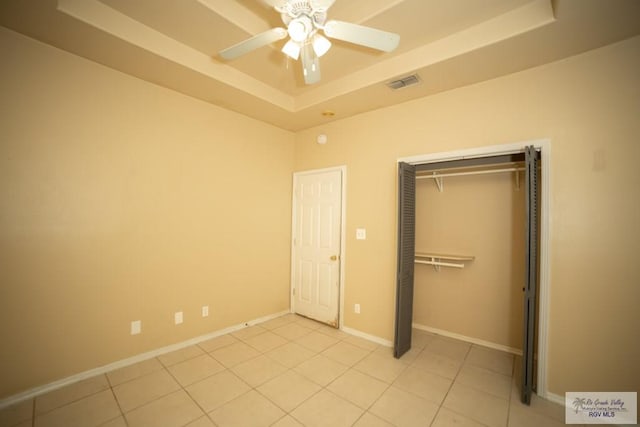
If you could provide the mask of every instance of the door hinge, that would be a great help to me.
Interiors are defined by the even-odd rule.
[[[296,288],[293,288],[292,293],[294,297],[296,294]]]

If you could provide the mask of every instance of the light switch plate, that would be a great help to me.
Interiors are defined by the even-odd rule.
[[[176,312],[174,315],[174,320],[176,325],[183,323],[183,312],[179,311],[181,312]]]
[[[202,317],[208,317],[209,315],[209,306],[202,306]]]
[[[141,321],[139,320],[135,321],[132,321],[131,324],[131,335],[136,335],[141,333]]]
[[[366,240],[366,229],[364,228],[359,228],[357,229],[356,230],[356,239],[359,240]]]

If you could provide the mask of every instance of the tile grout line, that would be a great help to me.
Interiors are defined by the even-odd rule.
[[[467,358],[471,351],[472,346],[470,345],[466,352],[461,364],[456,373],[456,374],[452,380],[451,384],[448,389],[439,406],[429,426],[433,426],[438,415],[443,406],[445,401],[454,385],[465,363]],[[423,351],[426,351],[427,346],[424,347]]]
[[[70,405],[103,392],[111,388],[111,386],[106,377],[106,374],[100,374],[93,377],[87,378],[87,380],[99,377],[101,375],[105,376],[108,385],[106,388],[102,389],[92,392],[70,401],[64,403],[39,414],[36,413],[36,398],[48,395],[48,394],[63,389],[58,389],[41,395],[33,398],[33,418],[35,424],[35,416],[42,416]]]
[[[361,374],[380,381],[387,384],[386,388],[382,391],[378,397],[371,402],[358,419],[354,424],[364,416],[364,414],[369,413],[370,410],[382,397],[392,386],[394,382],[388,383],[372,376],[367,373],[359,371],[360,370],[355,369],[355,365],[375,353],[377,349],[373,350],[370,350],[368,355],[365,356],[350,368],[357,372]],[[386,420],[374,414],[371,415],[376,417],[382,419],[390,424],[392,424]],[[409,365],[405,366],[405,370],[407,370]]]
[[[507,427],[509,426],[511,411],[512,399],[513,393],[513,389],[515,385],[516,363],[515,358],[514,358],[512,363],[510,387],[509,394],[508,405],[507,416],[506,425]]]
[[[269,332],[285,340],[286,342],[273,348],[264,351],[244,341],[253,337],[242,338],[234,336],[237,340],[245,344],[258,352],[258,355],[237,364],[235,366],[248,361],[256,359],[257,357],[264,356],[272,360],[277,363],[280,363],[267,353],[291,343],[295,343],[295,340],[307,335],[314,331],[312,329],[308,332],[294,339],[283,336],[274,331],[275,328],[271,329],[265,328],[265,332],[253,336],[257,336]],[[284,413],[284,415],[274,422],[278,422],[288,416],[298,421],[291,413],[291,412],[282,407],[258,390],[259,387],[274,379],[272,378],[254,387],[236,374],[231,368],[225,366],[225,370],[229,371],[233,375],[248,386],[253,391],[264,398]],[[298,404],[293,410],[320,392],[321,389],[314,393],[306,399]],[[287,369],[281,375],[291,371],[295,373],[294,369],[288,366],[282,365]],[[296,323],[295,320],[279,327],[287,326]],[[241,397],[240,395],[229,401],[231,402]],[[210,356],[214,358],[216,358],[212,355]],[[207,412],[204,413],[208,416]],[[230,403],[228,402],[224,404]],[[219,407],[225,406],[223,405]]]
[[[377,403],[392,386],[393,385],[389,383],[382,393],[373,401],[365,411],[365,413],[368,413],[371,408]],[[387,420],[374,414],[377,417],[382,419],[386,422],[388,422]]]
[[[437,403],[432,401],[431,401],[413,391],[404,389],[396,386],[399,389],[411,395],[431,403]],[[433,375],[446,380],[451,380],[453,385],[454,379],[449,378],[438,373],[427,370],[424,371],[427,372],[431,375]],[[413,367],[413,363],[407,364],[407,365],[405,370],[409,369]],[[420,351],[420,355],[425,351],[429,352],[425,348]],[[396,380],[390,385],[394,385],[397,380]],[[415,369],[421,369],[420,367]],[[429,353],[432,354],[437,354],[435,353]],[[452,386],[450,384],[449,388]],[[447,356],[441,356],[446,357]],[[446,398],[446,393],[445,396]]]
[[[188,391],[187,388],[202,381],[204,381],[216,375],[226,372],[226,371],[251,388],[251,385],[249,384],[236,374],[231,368],[224,365],[211,354],[205,351],[206,356],[207,355],[220,364],[224,369],[220,371],[202,378],[192,383],[183,386],[173,374],[167,369],[169,373],[174,379],[189,398],[203,413],[203,415],[215,425],[217,424],[210,418],[209,414],[193,397]],[[239,363],[243,363],[255,359],[255,357]],[[237,396],[237,397],[228,402],[224,403],[226,404],[236,399],[241,396]],[[187,425],[195,420],[187,422],[186,426]],[[192,360],[193,358],[185,360],[185,361]],[[243,341],[238,338],[235,338],[241,341]],[[196,420],[201,418],[199,416]],[[221,405],[221,407],[225,405]],[[217,410],[217,408],[213,410]]]
[[[354,370],[354,367],[335,360],[323,354],[327,350],[345,341],[345,337],[340,337],[329,335],[318,330],[322,327],[313,329],[308,333],[296,338],[295,340],[289,340],[289,343],[292,343],[300,345],[296,340],[309,335],[313,332],[317,332],[323,335],[336,340],[336,342],[318,352],[303,346],[302,347],[315,353],[312,358],[321,355],[334,362],[341,364],[347,368],[342,374],[332,380],[324,386],[321,385],[319,390],[309,396],[298,404],[290,411],[288,411],[278,405],[266,396],[264,396],[256,387],[254,390],[285,412],[285,416],[280,419],[282,419],[288,416],[299,422],[301,422],[291,413],[296,409],[323,391],[330,393],[338,398],[343,399],[361,410],[362,408],[352,402],[337,395],[327,388],[328,387],[351,370]],[[357,363],[367,357],[374,353],[374,350],[364,349],[363,350],[368,351],[368,354],[356,362]],[[366,407],[354,423],[356,423],[369,410]],[[291,371],[297,373],[294,368],[288,368],[287,372]],[[302,375],[306,379],[317,385],[319,385],[313,381]],[[362,373],[363,374],[369,376],[368,374]],[[363,349],[357,346],[355,347]]]
[[[128,413],[143,407],[149,404],[165,397],[180,390],[178,389],[171,391],[156,397],[153,399],[131,408],[126,412],[121,409],[122,415],[126,422],[125,413]],[[178,388],[183,388],[179,381],[175,378],[171,372],[158,360],[162,367],[163,368],[152,372],[135,378],[131,380],[117,385],[119,386],[151,375],[161,371],[165,371],[176,383],[180,387]],[[116,401],[120,408],[120,403],[115,395],[115,391],[113,391]]]
[[[177,383],[181,390],[185,392],[189,398],[193,400],[191,396],[187,391],[185,387],[178,380],[172,372],[166,367],[164,367],[164,369],[173,380]],[[163,396],[146,403],[150,403],[163,397],[165,396]],[[166,395],[173,393],[179,390],[175,390],[175,391],[169,393]],[[204,378],[203,379],[203,380],[210,377],[209,375],[208,377]],[[194,403],[199,406],[195,400]],[[191,360],[189,359],[188,359],[184,361]],[[203,411],[205,414],[207,413]],[[160,363],[162,363],[161,360]],[[181,363],[183,362],[178,362]],[[140,405],[143,406],[145,405]]]
[[[236,341],[243,343],[257,352],[257,355],[241,362],[230,367],[220,364],[224,369],[222,371],[206,376],[186,385],[181,384],[169,369],[171,367],[183,363],[188,362],[198,357],[206,355],[218,362],[211,352],[207,351],[198,344],[194,345],[204,353],[192,356],[171,365],[167,365],[161,361],[158,357],[154,357],[158,363],[159,369],[154,370],[145,374],[120,383],[117,386],[128,383],[163,370],[176,382],[179,388],[162,396],[157,397],[151,401],[130,409],[134,410],[153,402],[181,389],[196,405],[204,415],[199,415],[196,420],[204,416],[215,424],[209,415],[187,391],[187,387],[197,383],[225,371],[227,371],[249,386],[255,392],[269,401],[275,406],[283,410],[284,415],[279,420],[289,416],[298,421],[291,413],[297,408],[315,396],[323,390],[333,395],[350,403],[363,411],[360,415],[353,423],[357,423],[368,411],[371,415],[377,417],[377,415],[370,413],[370,409],[374,406],[389,389],[394,386],[399,377],[414,365],[418,357],[428,351],[426,346],[420,349],[416,357],[409,362],[404,363],[400,373],[390,382],[383,381],[386,386],[379,396],[364,408],[333,392],[329,388],[331,385],[350,372],[356,372],[371,378],[380,380],[366,372],[362,372],[354,367],[367,358],[374,354],[380,358],[385,357],[382,353],[378,355],[376,352],[382,348],[377,345],[373,348],[365,348],[347,341],[348,337],[340,337],[321,332],[319,327],[302,336],[292,340],[275,333],[274,334],[283,338],[286,342],[264,351],[263,351],[246,342],[245,339],[249,339],[267,332],[274,332],[266,327],[263,332],[243,339],[233,336]],[[295,406],[291,411],[287,411],[259,391],[258,387],[287,372],[296,372],[295,367],[283,366],[287,369],[282,373],[261,383],[255,387],[245,381],[232,371],[232,368],[238,365],[255,359],[261,356],[265,356],[270,359],[279,362],[268,354],[269,352],[287,345],[288,344],[297,344],[313,353],[312,359],[320,355],[329,359],[346,367],[346,370],[325,385],[320,385],[320,389]],[[342,343],[346,343],[354,346],[366,352],[364,356],[351,365],[334,359],[325,355],[324,352]],[[336,341],[327,347],[319,351],[300,345],[296,340],[308,335],[313,332],[317,332]],[[437,417],[441,410],[446,399],[460,375],[462,370],[468,361],[471,351],[474,346],[470,346],[467,350],[458,369],[433,418],[430,425],[433,426]],[[106,373],[104,374],[109,389],[117,405],[126,425],[129,425],[121,406],[116,395],[111,381]],[[83,399],[93,396],[106,390],[106,388],[72,401],[53,409],[54,410],[59,409]],[[32,427],[36,425],[36,399],[33,398],[31,410],[32,414]],[[507,400],[508,404],[507,425],[509,421],[509,411],[513,399],[510,393]],[[512,370],[512,379],[515,371],[515,364],[512,364]],[[215,351],[233,344],[229,344],[213,350]],[[288,325],[294,324],[299,322],[291,321]],[[514,386],[512,382],[510,389],[511,392]],[[491,369],[479,367],[492,372]],[[546,414],[542,414],[546,418],[550,418]],[[412,392],[408,393],[420,397]],[[106,422],[116,420],[114,418]],[[302,328],[307,326],[300,325]],[[316,383],[312,379],[311,382]]]
[[[204,416],[205,417],[209,420],[213,422],[209,416],[209,414],[197,401],[189,392],[186,388],[181,386],[183,388],[182,389],[192,402],[203,412]],[[185,424],[186,425],[203,417],[198,417],[196,420],[190,421]],[[225,371],[220,371],[223,372]]]
[[[323,389],[322,387],[318,390],[302,401],[289,411],[279,405],[261,392],[256,387],[254,390],[274,405],[283,411],[285,415],[279,419],[275,421],[272,425],[276,423],[280,420],[288,416],[301,423],[299,420],[292,415],[292,412],[299,407],[322,391]],[[285,373],[291,371],[296,373],[293,368],[289,368]],[[272,380],[273,378],[257,386],[259,387],[264,384]],[[303,378],[308,379],[301,374],[297,374],[302,376]],[[310,379],[309,381],[313,383]]]
[[[119,401],[118,402],[117,396],[116,396],[112,386],[110,384],[110,388],[109,388],[116,403],[120,412],[120,416],[122,417],[124,421],[126,426],[128,427],[129,425],[128,421],[122,408]]]
[[[35,427],[36,417],[36,400],[35,396],[32,400],[32,420],[31,418],[32,424],[31,422],[32,427]]]
[[[233,367],[243,363],[248,362],[262,356],[278,362],[266,354],[270,351],[281,347],[291,342],[289,339],[278,334],[267,328],[264,327],[265,331],[250,337],[242,338],[231,334],[236,340],[248,346],[259,353],[255,356],[243,361],[233,366],[228,367],[215,358],[212,353],[219,349],[227,347],[234,344],[226,345],[215,349],[211,352],[207,352],[204,348],[200,347],[205,353],[224,367],[224,370],[198,380],[191,385],[195,384],[208,378],[226,371],[248,386],[252,390],[262,396],[277,407],[283,410],[285,416],[289,414],[284,408],[280,408],[276,403],[271,401],[268,397],[263,395],[256,387],[254,387],[236,374],[232,369]],[[257,348],[245,341],[248,339],[268,332],[270,332],[286,340],[286,342],[280,345],[266,351]],[[208,412],[196,401],[186,389],[186,388],[179,383],[185,392],[189,397],[203,412],[206,417],[213,422],[210,417]],[[233,399],[230,402],[237,399],[242,396],[238,396]],[[286,323],[289,324],[293,323],[293,321]],[[286,372],[291,369],[285,366],[288,370]],[[269,381],[268,379],[265,383]]]
[[[108,383],[111,388],[116,388],[120,386],[131,382],[144,377],[165,369],[165,367],[160,361],[157,357],[154,357],[138,363],[144,363],[155,359],[159,363],[160,367],[159,369],[156,369],[141,375],[132,378],[124,381],[117,384],[113,384],[109,378],[108,373],[114,372],[118,370],[128,368],[128,367],[138,365],[136,364],[130,365],[126,367],[122,368],[102,374],[106,376]]]

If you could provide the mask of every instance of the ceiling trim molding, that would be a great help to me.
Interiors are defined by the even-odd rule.
[[[235,88],[243,91],[290,112],[294,112],[294,101],[293,97],[243,73],[227,65],[215,62],[211,57],[185,45],[113,9],[96,0],[58,0],[57,10],[134,45]]]
[[[551,0],[537,0],[464,30],[426,45],[388,59],[380,61],[372,66],[331,82],[322,85],[296,97],[295,102],[295,110],[300,111],[342,95],[379,83],[381,79],[387,80],[459,56],[508,39],[555,22]]]
[[[364,16],[360,15],[359,17],[355,16],[352,18],[346,17],[348,18],[342,17],[342,20],[345,20],[359,24],[363,24],[381,14],[397,6],[406,1],[407,0],[377,0],[378,3],[381,3],[372,12]],[[373,1],[370,2],[373,3]]]
[[[447,60],[535,29],[555,21],[551,0],[537,0],[442,39],[385,60],[334,81],[323,83],[297,96],[291,96],[248,75],[228,65],[216,61],[212,58],[161,33],[127,16],[97,0],[58,0],[57,10],[134,45],[237,89],[292,113],[296,113],[338,97],[404,74],[409,70],[415,70]],[[233,2],[214,0],[196,0],[214,12],[226,17],[230,22],[252,35],[268,29],[268,25],[242,6]],[[396,0],[380,9],[379,13],[405,0]]]
[[[217,14],[224,17],[229,22],[245,31],[252,36],[270,29],[271,27],[267,22],[261,19],[240,4],[234,1],[224,0],[196,0],[203,6]]]

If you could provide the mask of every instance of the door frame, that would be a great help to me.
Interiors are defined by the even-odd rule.
[[[396,161],[416,164],[473,158],[495,156],[505,154],[522,153],[526,147],[533,145],[541,154],[540,220],[540,266],[538,311],[537,372],[537,386],[536,395],[546,399],[550,397],[547,387],[548,339],[549,321],[549,298],[551,277],[550,252],[551,248],[550,243],[551,236],[550,223],[550,206],[551,200],[550,191],[551,139],[539,139],[506,144],[481,147],[400,158]]]
[[[346,198],[347,168],[345,164],[340,166],[295,172],[293,173],[292,192],[292,206],[291,235],[290,246],[291,250],[290,295],[290,312],[295,314],[295,298],[294,294],[295,272],[295,249],[294,242],[296,230],[296,187],[298,183],[298,177],[338,171],[341,172],[341,188],[340,237],[339,277],[338,306],[338,329],[343,330],[344,314],[344,297],[345,265],[346,247],[345,243],[346,233]]]

